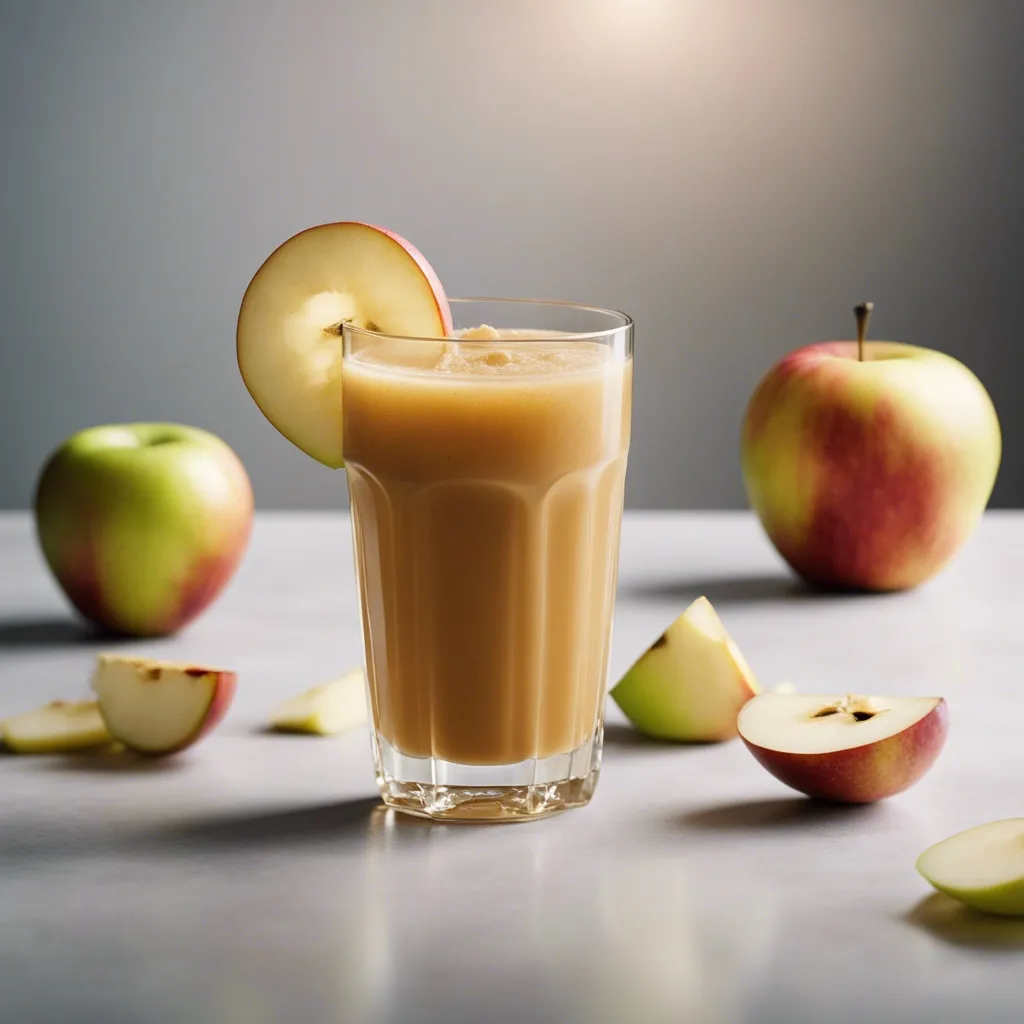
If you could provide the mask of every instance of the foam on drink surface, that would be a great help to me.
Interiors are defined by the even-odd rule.
[[[354,362],[439,375],[478,378],[541,376],[599,370],[608,366],[611,361],[611,352],[603,345],[585,341],[559,340],[557,332],[508,329],[497,330],[487,324],[457,332],[454,337],[436,342],[387,342],[356,354]]]

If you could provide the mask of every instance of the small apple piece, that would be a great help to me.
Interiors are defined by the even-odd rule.
[[[77,751],[101,746],[112,742],[112,737],[100,714],[97,702],[93,700],[73,702],[57,700],[41,708],[9,718],[2,724],[2,735],[4,746],[16,753],[37,754]]]
[[[87,619],[106,629],[137,636],[160,636],[173,633],[200,614],[228,584],[247,547],[253,516],[253,495],[247,473],[238,457],[224,441],[207,431],[174,423],[136,423],[91,427],[70,437],[52,454],[39,477],[34,505],[38,537],[47,565],[72,604]]]
[[[736,718],[740,709],[759,689],[755,677],[708,600],[703,596],[692,603],[635,663],[611,691],[611,696],[634,725],[641,731],[653,737],[684,742],[709,742],[729,739],[737,735]]]
[[[263,414],[287,439],[315,459],[332,468],[342,467],[341,338],[343,323],[402,337],[443,337],[452,334],[451,310],[439,279],[422,254],[404,238],[384,228],[358,222],[341,222],[312,227],[288,239],[268,257],[251,281],[242,300],[237,327],[237,359],[246,387]]]
[[[1009,916],[1024,916],[1024,817],[993,822],[963,831],[932,846],[921,855],[916,866],[921,875],[937,889],[973,908],[993,914]]]
[[[362,668],[351,671],[338,679],[315,686],[281,704],[272,716],[271,725],[276,730],[330,736],[367,722],[367,686]]]
[[[868,803],[902,792],[920,779],[934,763],[944,744],[948,730],[948,709],[943,698],[896,698],[769,693],[758,696],[743,707],[738,716],[738,732],[758,762],[783,783],[811,797],[841,802]]]
[[[112,736],[136,752],[148,754],[168,754],[184,749],[213,729],[224,716],[235,693],[237,676],[234,672],[190,664],[111,655],[99,655],[92,682],[103,718]]]

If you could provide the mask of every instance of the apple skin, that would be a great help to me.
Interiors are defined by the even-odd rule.
[[[871,803],[906,790],[926,774],[943,748],[948,732],[948,706],[941,698],[931,711],[905,730],[875,742],[856,747],[823,753],[798,754],[761,747],[742,737],[747,747],[758,762],[781,782],[811,797],[842,803]]]
[[[34,502],[37,533],[47,564],[72,604],[85,618],[106,629],[137,636],[163,636],[175,632],[202,612],[218,595],[234,573],[248,544],[253,516],[253,493],[245,470],[235,453],[220,439],[201,429],[175,424],[143,423],[92,427],[72,436],[51,455],[40,476]]]
[[[996,411],[983,385],[961,362],[941,353],[896,342],[866,342],[864,362],[858,361],[856,342],[826,342],[804,347],[786,356],[762,380],[750,400],[742,432],[741,451],[743,475],[748,497],[772,542],[794,571],[813,584],[824,587],[891,591],[914,587],[938,572],[973,532],[990,497],[1001,459],[1001,434]]]
[[[206,714],[198,729],[189,737],[172,749],[160,753],[176,753],[194,744],[217,727],[224,718],[233,701],[237,688],[237,673],[233,672],[219,671],[217,675],[214,693]]]

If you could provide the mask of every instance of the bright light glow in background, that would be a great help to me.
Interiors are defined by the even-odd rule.
[[[9,352],[0,381],[0,429],[12,438],[0,477],[0,505],[25,506],[46,451],[84,423],[145,418],[194,421],[227,437],[248,465],[262,507],[338,507],[341,480],[302,458],[261,417],[240,385],[230,341],[242,289],[265,256],[294,230],[328,219],[356,216],[393,226],[421,246],[451,293],[540,295],[620,305],[636,315],[638,355],[628,502],[639,507],[714,507],[743,504],[735,440],[745,401],[763,370],[789,347],[851,331],[850,305],[869,295],[877,302],[873,331],[947,350],[967,361],[991,389],[1002,414],[1007,450],[1024,441],[1024,406],[1016,400],[1017,271],[1011,228],[1023,215],[1019,172],[1019,58],[1006,4],[800,0],[402,0],[357,5],[265,0],[244,18],[227,5],[146,5],[115,0],[103,5],[12,5],[8,31],[0,31],[0,127],[9,143],[0,166],[0,195],[11,197],[0,289]],[[1024,461],[1007,459],[996,492],[1024,503]]]

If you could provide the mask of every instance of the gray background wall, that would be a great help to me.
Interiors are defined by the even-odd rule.
[[[300,228],[329,219],[362,218],[395,227],[425,250],[451,294],[507,294],[570,298],[625,308],[638,320],[637,396],[628,501],[639,507],[722,507],[744,503],[735,448],[744,404],[759,376],[780,354],[804,342],[849,334],[852,302],[874,298],[877,333],[947,350],[968,362],[990,388],[1002,416],[1006,451],[995,503],[1024,503],[1020,249],[1024,214],[1022,129],[1024,6],[1017,0],[385,0],[356,2],[28,0],[0,3],[0,438],[0,507],[25,507],[46,452],[73,430],[95,422],[157,418],[191,421],[223,435],[248,464],[262,507],[331,507],[343,502],[343,478],[308,461],[272,430],[249,400],[234,365],[233,325],[244,286],[271,248]]]

